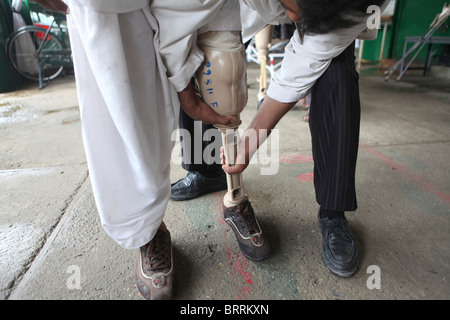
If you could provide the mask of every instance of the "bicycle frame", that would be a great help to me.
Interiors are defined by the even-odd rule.
[[[5,48],[14,66],[22,76],[35,81],[39,81],[39,89],[43,89],[48,83],[59,75],[64,69],[64,67],[73,67],[70,44],[63,40],[65,34],[61,24],[65,16],[59,16],[48,10],[42,11],[36,11],[44,14],[53,19],[48,19],[48,24],[40,25],[25,25],[14,32],[7,40]],[[16,57],[15,46],[19,38],[27,34],[33,35],[31,39],[34,44],[34,49],[29,53],[31,57],[34,57],[36,67],[34,75],[28,76],[26,70],[24,74],[16,63]],[[53,75],[47,75],[47,69],[56,67],[58,71]],[[58,32],[63,38],[60,38],[54,31],[57,26],[62,33]]]
[[[43,38],[43,40],[40,44],[39,48],[37,48],[36,52],[36,56],[38,60],[38,64],[39,68],[38,67],[39,77],[39,83],[40,89],[44,88],[45,86],[43,79],[42,69],[42,65],[47,62],[47,58],[41,59],[40,58],[40,54],[44,45],[48,38],[48,36],[55,22],[55,20],[54,19],[49,27],[48,27],[46,32]]]

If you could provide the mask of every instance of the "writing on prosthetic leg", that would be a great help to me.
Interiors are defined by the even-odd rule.
[[[238,120],[247,102],[247,93],[246,62],[243,43],[242,44],[239,32],[208,32],[199,36],[198,45],[205,55],[205,61],[202,67],[197,71],[197,83],[204,101],[219,114],[235,116]],[[220,130],[226,158],[229,164],[234,164],[237,153],[237,148],[239,141],[237,134],[241,121],[231,125],[214,125]],[[229,207],[234,206],[247,199],[244,190],[242,182],[242,174],[227,175],[228,191],[224,198],[224,206]]]
[[[238,120],[247,102],[247,81],[245,49],[239,32],[228,32],[208,32],[199,36],[197,44],[205,55],[204,63],[197,73],[196,78],[200,93],[204,101],[219,114],[235,116]],[[265,238],[255,216],[250,202],[243,189],[242,173],[227,175],[227,185],[228,189],[223,201],[223,217],[225,221],[233,230],[237,238],[240,249],[246,257],[252,260],[262,260],[270,256],[270,245]],[[221,132],[225,156],[227,164],[234,164],[236,159],[239,140],[237,131],[242,121],[235,124],[226,126],[215,125]]]

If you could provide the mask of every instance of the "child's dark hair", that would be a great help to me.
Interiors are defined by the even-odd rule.
[[[301,22],[304,34],[323,34],[335,30],[352,26],[358,23],[358,16],[362,16],[367,15],[366,11],[369,6],[374,5],[380,6],[385,0],[297,0],[297,3],[300,9],[302,19]]]

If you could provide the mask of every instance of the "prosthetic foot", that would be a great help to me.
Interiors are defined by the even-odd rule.
[[[239,115],[243,110],[247,102],[246,60],[244,50],[239,32],[209,32],[200,36],[198,40],[199,47],[205,54],[205,61],[202,67],[197,72],[197,81],[203,100],[221,115],[232,115],[239,119]],[[231,175],[227,174],[227,191],[223,200],[223,219],[231,228],[235,234],[242,253],[249,259],[259,261],[269,257],[271,248],[258,223],[249,200],[244,191],[241,173]],[[231,165],[235,164],[239,142],[238,129],[241,123],[239,120],[237,124],[228,126],[215,125],[221,132],[226,163]]]

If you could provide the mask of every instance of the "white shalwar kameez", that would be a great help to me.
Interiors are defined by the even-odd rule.
[[[239,2],[235,0],[224,0],[150,1],[155,7],[150,10],[149,0],[67,0],[70,12],[67,17],[72,46],[80,109],[83,138],[94,196],[103,228],[118,244],[127,249],[137,248],[147,243],[152,239],[163,219],[170,194],[170,159],[173,143],[170,136],[176,130],[179,113],[179,102],[175,92],[185,88],[203,59],[203,54],[197,50],[193,55],[186,43],[195,41],[197,30],[209,31],[226,30],[233,20],[231,30],[241,30],[239,15]],[[173,63],[178,72],[170,83],[160,54],[159,27],[152,10],[159,13],[159,18],[170,25],[170,33],[164,35],[164,44],[173,36],[177,41],[165,54],[166,62],[170,60],[170,51],[175,50],[177,55],[194,57],[193,61],[180,60]],[[228,11],[238,10],[233,14]]]
[[[103,228],[121,246],[128,249],[140,247],[152,239],[163,219],[170,193],[170,158],[173,145],[171,134],[176,128],[179,111],[179,103],[175,92],[167,79],[166,72],[158,52],[157,23],[150,11],[148,1],[117,1],[67,0],[70,12],[67,17],[72,46],[80,109],[83,138],[93,192]]]

